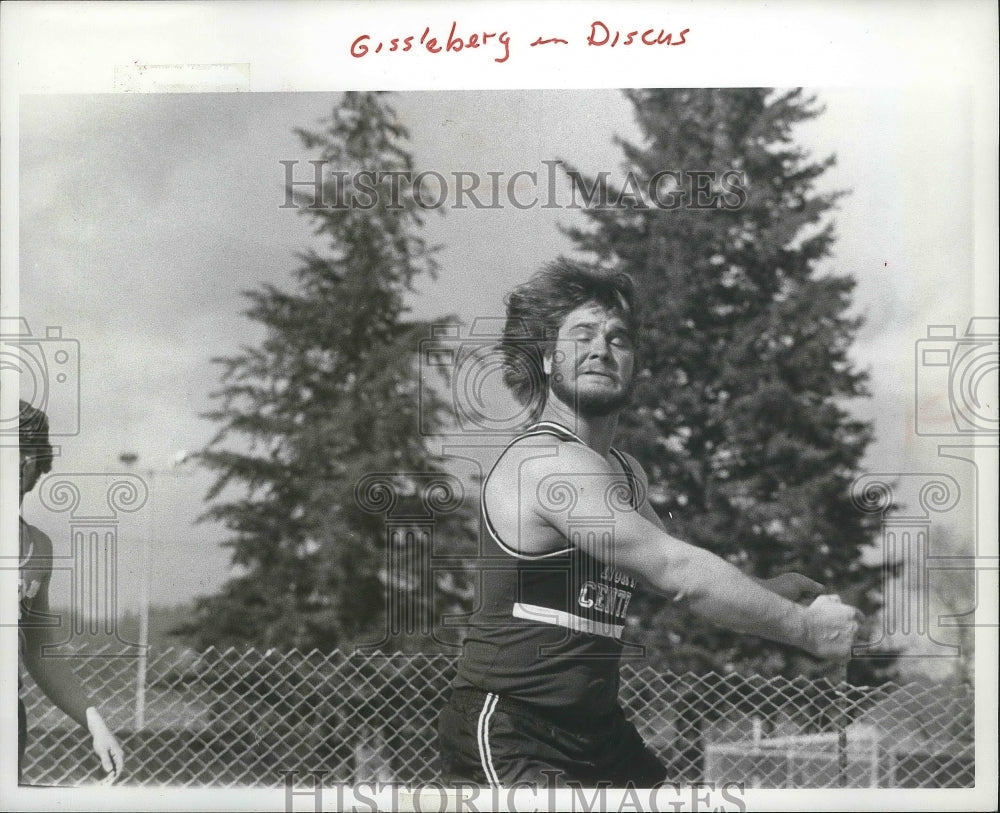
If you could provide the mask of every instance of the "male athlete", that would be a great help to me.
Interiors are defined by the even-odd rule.
[[[124,760],[123,750],[74,676],[67,662],[44,652],[44,647],[58,645],[59,616],[50,614],[48,593],[52,567],[52,542],[45,533],[19,518],[19,654],[21,663],[44,694],[59,708],[89,732],[94,749],[110,782],[116,781],[121,776]],[[50,470],[53,455],[48,436],[48,422],[46,414],[22,400],[20,404],[20,501],[33,489],[39,478]],[[18,772],[21,777],[27,734],[26,708],[18,698]]]
[[[713,554],[671,536],[645,498],[647,478],[635,460],[612,446],[619,414],[628,403],[635,370],[635,344],[638,328],[636,297],[630,278],[561,260],[546,267],[507,297],[507,324],[500,344],[505,382],[522,404],[538,403],[536,422],[506,447],[482,484],[485,564],[481,602],[467,636],[450,697],[438,721],[442,773],[445,782],[509,787],[517,782],[549,787],[567,784],[649,787],[667,779],[665,768],[646,746],[618,703],[621,637],[631,596],[640,587],[687,604],[694,613],[722,627],[797,646],[821,658],[848,659],[861,613],[829,597],[805,607],[795,602],[821,594],[822,586],[796,573],[760,583]],[[537,372],[524,360],[534,354]]]

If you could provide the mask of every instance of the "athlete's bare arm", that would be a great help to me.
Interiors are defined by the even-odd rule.
[[[781,596],[708,551],[669,535],[648,505],[638,511],[628,509],[620,498],[625,479],[616,460],[606,459],[584,444],[548,439],[546,448],[504,455],[491,476],[485,495],[491,516],[502,525],[501,535],[524,546],[521,552],[534,555],[575,545],[607,564],[635,575],[651,590],[671,598],[685,600],[694,613],[719,626],[797,646],[819,657],[847,659],[862,615],[855,608],[831,602],[803,607]],[[613,523],[613,537],[609,545],[608,523]]]
[[[755,576],[750,577],[770,591],[794,602],[811,601],[827,592],[826,587],[801,573],[789,572],[767,579],[761,579]],[[648,498],[648,478],[641,466],[631,455],[624,453],[639,482],[642,501],[638,512],[663,531],[669,533],[660,516],[650,504]]]

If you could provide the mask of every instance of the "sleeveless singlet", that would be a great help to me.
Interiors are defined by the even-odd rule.
[[[481,606],[471,621],[453,686],[493,692],[567,716],[598,717],[617,709],[620,661],[623,649],[621,639],[628,605],[637,587],[635,578],[604,564],[571,543],[559,550],[533,555],[521,553],[504,542],[491,523],[483,497],[482,515],[485,532]],[[549,435],[565,442],[584,442],[560,424],[541,422],[531,427],[507,445],[501,457],[526,438]],[[612,449],[628,480],[630,506],[637,510],[638,490],[635,477],[624,455]],[[489,478],[488,474],[483,483],[483,495]]]

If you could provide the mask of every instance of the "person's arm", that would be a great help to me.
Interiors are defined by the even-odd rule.
[[[101,762],[103,769],[116,780],[121,774],[124,761],[124,753],[117,740],[108,728],[96,707],[82,687],[65,659],[45,654],[44,647],[58,645],[56,616],[51,615],[48,596],[49,578],[42,578],[38,592],[32,601],[30,612],[19,622],[24,641],[23,662],[26,669],[39,688],[56,706],[89,732],[94,750]]]
[[[553,527],[571,542],[606,564],[633,573],[652,590],[676,600],[684,599],[694,613],[721,627],[793,645],[821,657],[848,658],[861,614],[845,604],[821,603],[804,607],[776,594],[711,552],[677,539],[637,511],[613,511],[614,532],[611,543],[604,529],[609,510],[607,497],[624,478],[594,451],[580,444],[563,444],[558,455],[526,461],[521,470],[520,495],[523,504],[532,504],[536,517]],[[537,498],[557,484],[573,491],[574,501],[555,504]],[[587,529],[587,517],[597,518],[590,533]]]
[[[751,575],[750,577],[760,585],[782,597],[794,602],[812,601],[827,592],[825,586],[802,574],[789,572],[768,579],[764,579]],[[648,501],[648,478],[643,469],[632,456],[625,454],[633,473],[638,481],[640,506],[639,513],[663,532],[669,533],[662,519]]]

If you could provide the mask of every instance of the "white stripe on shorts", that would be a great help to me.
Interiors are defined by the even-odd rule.
[[[487,781],[491,787],[501,787],[500,781],[492,763],[492,757],[488,739],[489,722],[498,702],[499,698],[495,693],[487,693],[485,701],[478,720],[477,733],[477,741],[481,762]]]

